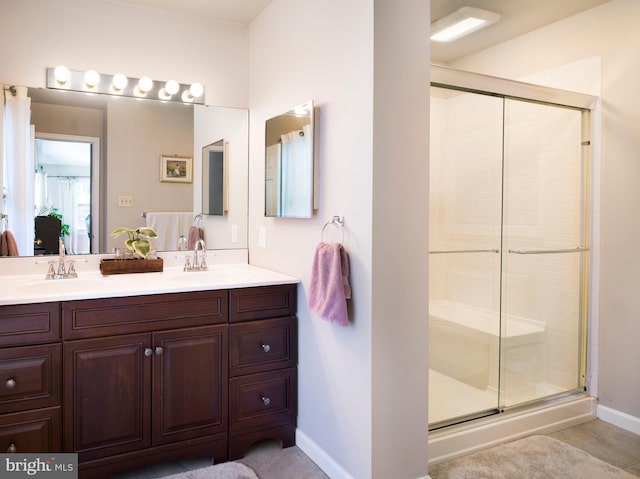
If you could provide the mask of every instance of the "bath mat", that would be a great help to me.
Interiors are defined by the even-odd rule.
[[[227,462],[216,465],[185,472],[163,477],[162,479],[259,479],[253,470],[243,464],[236,462]]]
[[[607,479],[638,479],[637,477],[590,455],[590,454],[551,437],[537,435],[518,440],[429,467],[429,474],[432,479]]]

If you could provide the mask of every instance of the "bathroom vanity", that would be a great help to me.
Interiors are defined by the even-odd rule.
[[[297,412],[297,374],[296,279],[248,265],[233,265],[196,273],[170,272],[104,277],[88,274],[77,279],[44,282],[39,301],[26,302],[22,296],[34,283],[0,277],[12,300],[3,294],[0,306],[0,451],[21,453],[78,452],[79,478],[105,478],[121,471],[155,463],[194,457],[210,457],[217,463],[242,457],[251,444],[266,438],[280,439],[284,447],[293,446]]]

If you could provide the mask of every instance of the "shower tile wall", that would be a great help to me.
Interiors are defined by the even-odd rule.
[[[500,249],[501,193],[502,119],[501,99],[463,94],[454,92],[449,97],[432,97],[430,173],[430,250]],[[491,311],[499,311],[499,254],[457,255],[447,254],[430,256],[430,300],[447,299]],[[487,100],[492,105],[487,109]],[[492,115],[488,122],[487,114]]]

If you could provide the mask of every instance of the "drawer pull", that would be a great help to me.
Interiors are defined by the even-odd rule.
[[[16,383],[15,379],[11,378],[6,381],[5,386],[6,389],[11,389],[15,388],[16,384]]]
[[[161,347],[156,347],[155,350],[155,354],[157,355],[161,355],[163,352],[163,348]]]
[[[271,400],[270,398],[266,396],[262,396],[261,398],[263,403],[265,406],[269,406],[271,402]]]
[[[17,449],[14,443],[11,443],[7,449],[7,453],[16,453],[17,451]]]
[[[261,346],[264,352],[267,353],[270,351],[271,347],[269,344],[262,344]]]
[[[148,357],[152,356],[153,354],[153,350],[150,348],[145,348],[144,353],[145,356]]]

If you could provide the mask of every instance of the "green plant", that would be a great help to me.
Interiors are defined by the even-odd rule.
[[[153,248],[149,239],[153,239],[158,237],[157,233],[152,228],[144,227],[133,229],[119,227],[110,234],[115,237],[125,232],[129,236],[125,241],[126,248],[137,254],[145,260]]]
[[[69,236],[70,234],[69,229],[69,225],[63,223],[63,215],[58,213],[57,212],[57,208],[53,208],[48,214],[48,216],[56,218],[60,220],[61,224],[61,235],[59,236]]]

